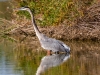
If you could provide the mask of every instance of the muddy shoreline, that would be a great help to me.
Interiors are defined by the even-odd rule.
[[[80,19],[79,18],[75,24],[70,26],[66,25],[68,23],[64,24],[66,23],[61,23],[61,24],[56,26],[52,26],[44,27],[38,26],[41,32],[45,34],[49,37],[50,37],[62,40],[100,40],[100,3],[96,4],[92,6],[86,10],[85,16]],[[14,29],[7,33],[7,35],[14,36],[26,37],[28,36],[32,37],[36,37],[33,27],[31,24],[31,22],[30,20],[28,24],[26,20],[26,22],[24,21],[26,23],[22,23],[18,22],[16,24],[20,23],[19,24],[19,26],[14,28]]]

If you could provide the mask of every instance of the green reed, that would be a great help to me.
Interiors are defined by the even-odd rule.
[[[44,26],[53,25],[59,25],[59,24],[64,22],[68,24],[69,25],[74,24],[72,23],[77,21],[76,20],[82,17],[83,15],[84,17],[84,9],[85,9],[91,5],[96,1],[94,0],[86,0],[82,1],[78,0],[26,0],[28,1],[15,0],[19,2],[19,7],[25,6],[29,6],[31,9],[33,13],[36,17],[37,20],[35,20],[39,23],[41,23],[39,24]],[[30,18],[30,17],[29,13],[21,11],[17,13],[20,15],[24,15],[28,18]]]

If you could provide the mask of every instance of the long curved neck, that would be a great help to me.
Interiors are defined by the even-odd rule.
[[[36,33],[37,36],[41,35],[40,34],[40,32],[37,26],[32,13],[30,9],[29,8],[29,12],[30,14],[32,19],[30,20],[32,20],[32,24]]]

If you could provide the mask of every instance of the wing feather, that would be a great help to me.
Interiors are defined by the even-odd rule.
[[[53,52],[58,51],[65,51],[69,49],[69,47],[67,46],[62,42],[58,40],[51,38],[45,37],[45,38],[40,40],[41,45],[44,49],[48,50],[52,50]]]

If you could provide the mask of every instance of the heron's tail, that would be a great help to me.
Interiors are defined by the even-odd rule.
[[[69,53],[70,51],[70,47],[66,46],[68,45],[63,44],[64,48],[65,46],[65,51]]]

